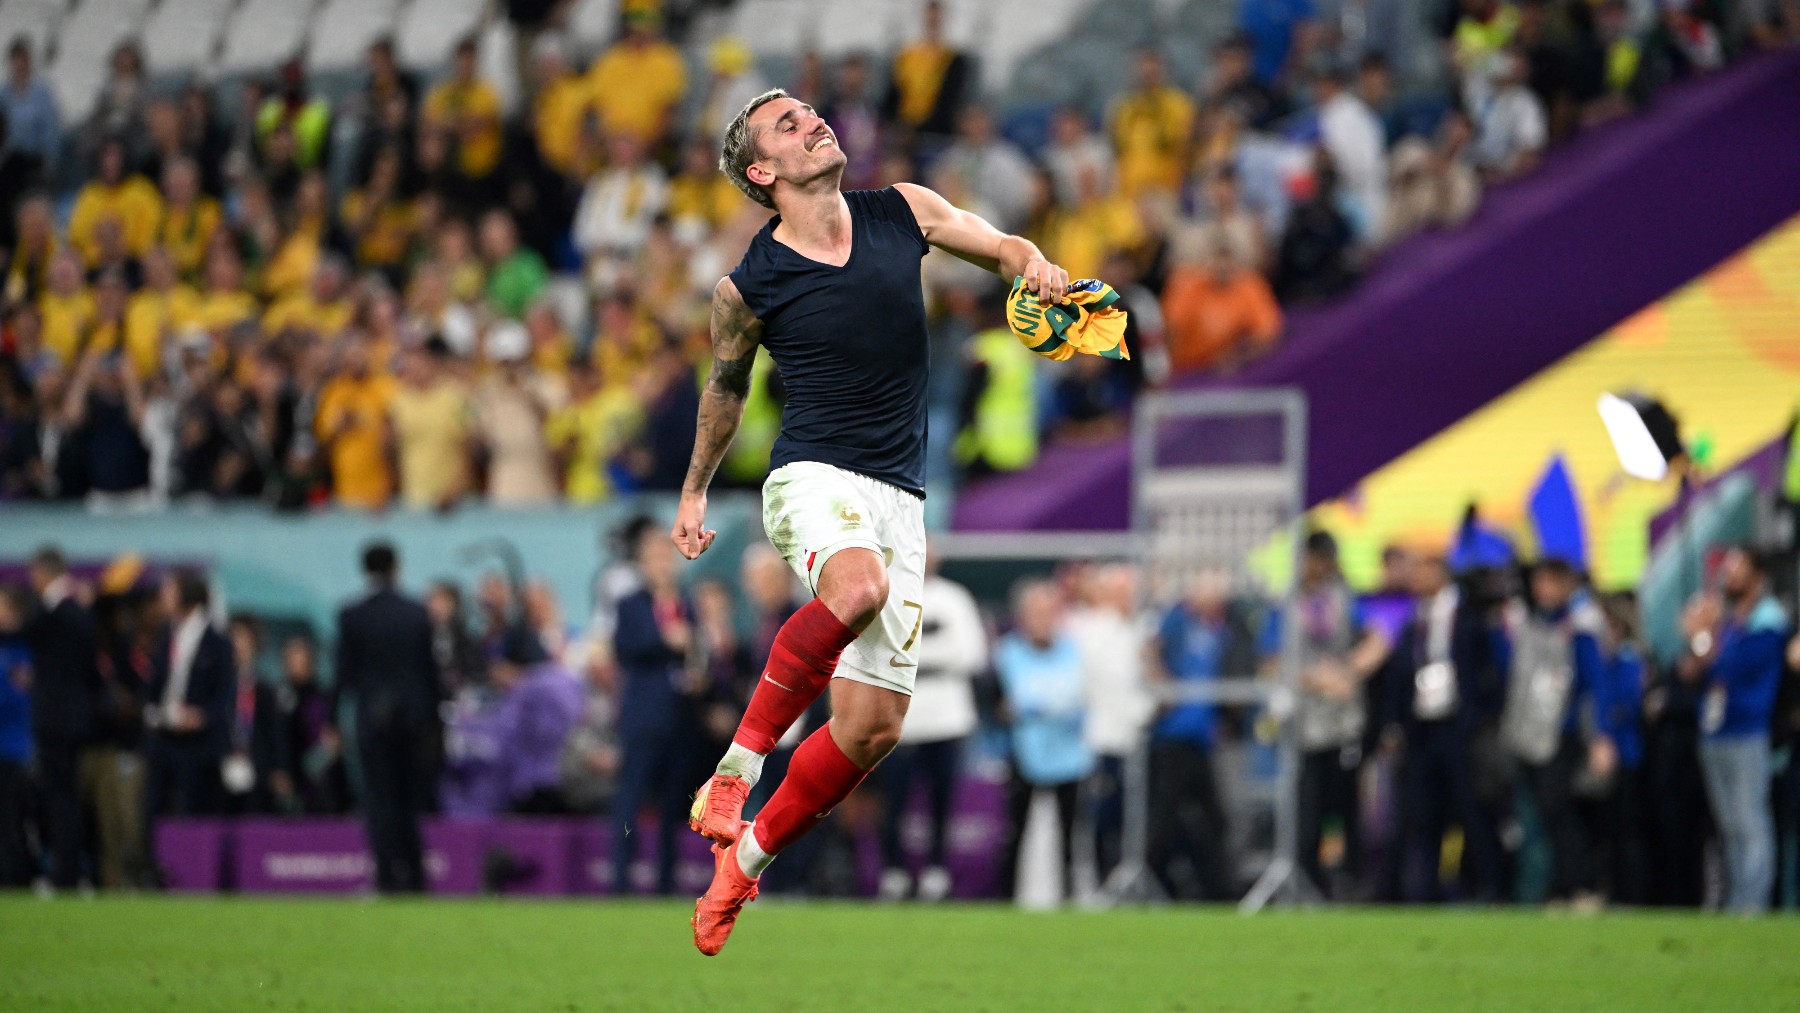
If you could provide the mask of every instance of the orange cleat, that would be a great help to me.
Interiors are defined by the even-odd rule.
[[[745,904],[756,899],[758,892],[757,880],[744,874],[737,860],[737,843],[726,848],[715,843],[711,849],[715,857],[715,877],[705,894],[697,900],[690,923],[693,927],[695,947],[704,955],[716,955],[723,949]]]
[[[689,822],[691,829],[721,845],[729,846],[735,842],[743,824],[741,815],[750,787],[747,782],[736,776],[716,774],[695,795]]]

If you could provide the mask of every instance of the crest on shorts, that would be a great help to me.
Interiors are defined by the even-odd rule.
[[[859,513],[847,505],[840,508],[839,517],[848,525],[856,526],[862,524],[862,519]]]

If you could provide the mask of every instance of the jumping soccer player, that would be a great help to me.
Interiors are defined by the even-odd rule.
[[[896,744],[911,695],[924,605],[923,461],[926,443],[927,331],[919,262],[933,245],[1010,279],[1021,276],[1042,303],[1062,303],[1070,279],[1028,240],[1002,232],[925,187],[904,183],[878,191],[840,191],[845,158],[831,129],[810,106],[777,89],[753,99],[727,130],[720,168],[751,199],[778,212],[753,239],[741,263],[715,287],[711,327],[714,362],[701,399],[696,442],[671,535],[682,554],[695,559],[712,544],[717,532],[705,529],[706,490],[739,425],[758,344],[769,349],[788,393],[763,492],[763,523],[770,540],[815,596],[783,625],[732,744],[694,803],[690,825],[715,843],[716,876],[692,917],[696,946],[708,956],[720,952],[770,860],[827,816]],[[740,818],[745,799],[775,743],[830,684],[832,719],[796,748],[786,777],[751,825]]]

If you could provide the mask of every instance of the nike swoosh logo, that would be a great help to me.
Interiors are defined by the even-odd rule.
[[[774,679],[766,672],[763,675],[763,679],[790,693],[795,691],[791,688]]]
[[[916,663],[908,663],[901,661],[899,655],[895,654],[890,660],[890,666],[897,668],[917,668]]]

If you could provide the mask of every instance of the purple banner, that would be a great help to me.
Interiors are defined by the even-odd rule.
[[[481,892],[483,865],[488,829],[485,823],[450,819],[427,821],[421,829],[426,850],[426,871],[432,892],[448,894],[473,894]]]
[[[156,856],[169,890],[179,892],[215,892],[228,887],[225,860],[229,830],[228,824],[219,820],[196,819],[160,822],[155,829]]]
[[[367,891],[372,886],[372,865],[362,828],[356,821],[328,819],[283,820],[273,819],[242,819],[236,824],[234,856],[237,889],[245,893],[350,893]]]
[[[214,891],[233,888],[245,893],[363,893],[372,888],[373,868],[362,824],[352,819],[244,818],[237,820],[165,820],[156,827],[159,855],[175,891]],[[435,819],[423,824],[427,871],[433,893],[468,895],[486,891],[532,896],[613,894],[612,828],[605,820],[570,818],[507,818],[495,820]],[[967,779],[959,785],[947,841],[946,863],[953,877],[953,896],[967,899],[991,897],[999,893],[996,879],[1006,838],[1003,782]],[[709,842],[686,831],[678,837],[677,890],[694,896],[706,890],[714,871]],[[913,872],[923,869],[929,830],[922,797],[915,796],[902,825],[902,844]],[[874,894],[882,860],[872,819],[856,833],[859,884],[865,894]],[[655,888],[654,834],[641,845],[631,869],[631,894],[648,894]]]

